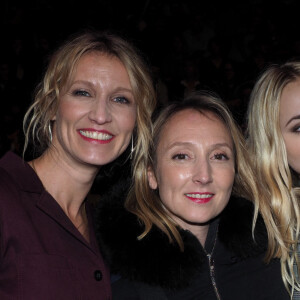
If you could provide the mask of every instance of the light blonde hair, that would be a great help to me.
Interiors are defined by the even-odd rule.
[[[248,125],[247,130],[249,150],[256,171],[257,181],[261,183],[260,190],[260,199],[256,204],[264,219],[268,233],[268,249],[266,259],[268,262],[273,257],[277,257],[281,258],[282,273],[283,280],[286,287],[293,292],[295,285],[295,275],[293,269],[293,265],[297,260],[297,241],[299,236],[300,220],[300,215],[298,199],[299,192],[293,187],[293,174],[288,164],[286,148],[280,128],[279,121],[279,117],[280,101],[283,89],[290,83],[300,79],[300,62],[288,62],[281,65],[271,65],[261,74],[254,87],[251,95],[248,110]]]
[[[137,49],[129,42],[118,35],[107,32],[100,32],[91,30],[87,30],[76,34],[70,37],[52,56],[43,79],[36,89],[36,94],[34,102],[29,108],[25,115],[23,125],[25,135],[24,154],[31,140],[34,147],[41,154],[50,146],[51,142],[50,134],[51,128],[51,120],[57,110],[61,92],[68,83],[81,57],[90,52],[98,52],[104,55],[116,57],[123,63],[128,73],[133,93],[137,106],[137,116],[135,134],[135,154],[139,161],[139,153],[141,153],[150,138],[151,126],[151,114],[155,107],[156,103],[156,98],[151,76],[150,69]]]
[[[134,174],[134,183],[129,193],[126,203],[126,208],[133,213],[136,214],[144,225],[144,230],[139,237],[140,239],[147,235],[154,224],[163,231],[168,237],[171,243],[176,241],[183,252],[184,248],[183,243],[174,221],[169,216],[156,192],[151,189],[148,183],[147,174],[148,166],[155,170],[156,164],[156,151],[164,126],[174,115],[183,110],[192,109],[203,114],[210,112],[220,119],[227,128],[233,142],[234,147],[235,169],[235,178],[233,188],[233,193],[251,200],[258,197],[254,174],[250,165],[242,133],[234,121],[230,112],[224,103],[216,96],[206,92],[200,92],[192,94],[182,102],[169,105],[160,112],[154,124],[153,136],[153,140],[144,154],[144,165],[141,164]]]

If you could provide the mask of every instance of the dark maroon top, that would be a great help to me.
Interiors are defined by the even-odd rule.
[[[44,188],[38,177],[32,168],[18,156],[9,151],[0,161],[0,299],[44,299],[83,299],[111,299],[109,272],[98,249],[92,224],[90,206],[87,210],[90,230],[90,244],[86,241],[53,198]]]

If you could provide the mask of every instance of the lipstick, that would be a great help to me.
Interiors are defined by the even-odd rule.
[[[193,192],[191,193],[186,193],[185,195],[187,198],[195,203],[202,204],[208,203],[214,196],[214,194],[212,193],[204,192],[206,193]]]
[[[101,144],[105,144],[109,143],[114,139],[114,135],[108,131],[104,130],[97,130],[89,128],[85,129],[81,129],[77,130],[77,131],[82,138],[83,139],[89,142],[97,143]]]

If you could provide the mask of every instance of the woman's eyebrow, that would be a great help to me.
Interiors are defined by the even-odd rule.
[[[293,120],[297,120],[300,119],[300,115],[297,115],[293,117],[286,123],[285,127],[286,126],[292,122]]]

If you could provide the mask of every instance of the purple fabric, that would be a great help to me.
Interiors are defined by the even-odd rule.
[[[45,190],[36,174],[30,166],[15,154],[8,152],[0,161],[0,299],[46,299],[111,299],[109,272],[99,251],[92,226],[90,207],[87,208],[90,227],[90,244],[85,240],[49,193]]]

